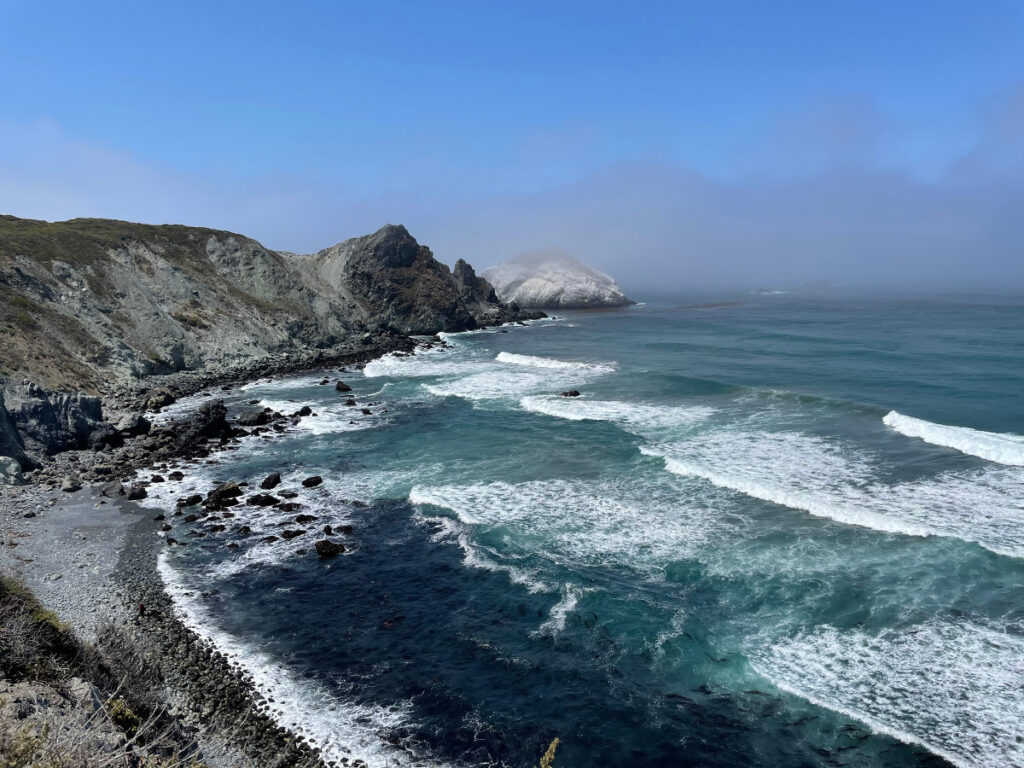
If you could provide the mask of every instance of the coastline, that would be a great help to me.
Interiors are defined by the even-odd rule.
[[[92,451],[67,451],[50,457],[25,486],[0,488],[0,571],[20,577],[44,607],[54,612],[83,642],[93,642],[105,624],[122,628],[140,653],[157,662],[164,685],[160,694],[166,714],[193,740],[190,747],[204,763],[219,768],[234,765],[275,766],[366,765],[361,759],[342,756],[328,764],[308,737],[281,724],[281,717],[242,664],[226,653],[177,605],[159,568],[160,554],[169,541],[160,535],[167,510],[143,499],[129,500],[132,491],[149,483],[128,484],[144,471],[167,470],[168,463],[185,465],[216,456],[249,434],[235,426],[238,433],[192,453],[178,445],[154,444],[144,436],[127,442],[126,461],[111,466]],[[343,346],[301,355],[292,354],[216,369],[150,377],[111,395],[104,403],[115,415],[144,414],[146,398],[154,391],[170,391],[177,401],[217,387],[226,389],[258,380],[360,365],[392,352],[414,350],[417,341],[405,336],[383,335],[366,344]],[[198,418],[194,407],[180,417],[160,426],[173,430]],[[71,476],[85,486],[70,492],[60,489],[58,479]],[[297,423],[300,417],[274,414],[273,421]]]

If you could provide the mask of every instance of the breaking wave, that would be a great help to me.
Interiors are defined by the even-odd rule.
[[[1024,716],[1024,637],[997,628],[965,622],[949,623],[936,620],[905,630],[887,630],[876,636],[859,631],[842,632],[828,625],[810,634],[800,635],[753,654],[752,667],[784,691],[867,724],[872,729],[908,743],[915,743],[959,766],[975,768],[1001,768],[1024,765],[1024,741],[1019,737]]]
[[[894,430],[906,436],[922,439],[930,444],[954,449],[963,453],[993,462],[1011,466],[1024,466],[1024,436],[1018,435],[987,432],[965,427],[960,427],[937,424],[901,414],[896,411],[890,411],[883,419],[884,423]]]
[[[1024,477],[1018,470],[1000,469],[976,472],[948,472],[932,478],[886,486],[873,478],[874,469],[869,457],[821,439],[798,433],[750,433],[719,431],[693,437],[687,441],[639,448],[643,454],[663,458],[667,470],[678,475],[699,477],[723,488],[842,523],[865,527],[887,533],[919,536],[938,535],[972,542],[1001,555],[1024,558],[1024,507],[1021,503]]]

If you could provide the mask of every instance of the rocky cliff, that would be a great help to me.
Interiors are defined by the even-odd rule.
[[[117,435],[102,419],[100,396],[117,391],[148,375],[242,367],[274,358],[279,369],[360,344],[367,349],[394,335],[459,331],[536,316],[499,301],[490,285],[461,260],[453,271],[438,261],[401,226],[387,225],[374,234],[348,240],[308,257],[270,250],[251,238],[225,231],[174,225],[155,226],[100,219],[82,219],[53,223],[0,216],[0,395],[0,454],[28,470],[37,458],[70,448],[91,447]],[[17,472],[8,459],[0,468],[0,475]]]
[[[319,276],[323,284],[331,286],[343,296],[352,314],[361,324],[373,328],[387,328],[405,334],[421,334],[465,330],[515,319],[519,316],[517,310],[500,302],[490,284],[478,277],[471,266],[460,259],[453,271],[434,259],[430,249],[419,244],[403,226],[388,225],[373,234],[348,240],[309,256],[298,258],[297,263],[309,265],[303,272]]]
[[[532,258],[517,260],[494,267],[484,272],[484,276],[494,287],[498,299],[528,308],[581,309],[625,306],[635,303],[627,297],[611,277],[568,257],[561,256],[552,258]]]
[[[186,226],[154,226],[107,220],[85,219],[51,223],[0,215],[0,374],[17,381],[24,377],[49,388],[107,391],[111,384],[148,375],[236,362],[288,350],[324,349],[360,333],[387,328],[408,334],[472,329],[480,325],[518,319],[521,313],[497,301],[488,284],[479,280],[467,265],[453,273],[400,226],[387,226],[372,235],[348,240],[312,256],[277,253],[249,238],[229,232]]]

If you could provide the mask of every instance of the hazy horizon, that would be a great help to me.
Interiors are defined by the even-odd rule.
[[[679,293],[777,288],[822,281],[857,290],[1019,294],[1024,288],[1024,60],[1024,11],[1013,3],[858,5],[650,4],[635,10],[607,3],[489,6],[454,2],[428,7],[402,2],[365,7],[307,3],[288,10],[266,3],[223,3],[196,16],[169,4],[50,9],[23,2],[0,2],[1,61],[7,98],[0,122],[0,212],[49,220],[90,217],[198,225],[241,232],[275,249],[307,253],[390,223],[402,223],[443,262],[464,258],[480,270],[523,253],[559,250],[615,277],[624,288],[641,294],[671,284]],[[46,26],[46,40],[25,32]]]

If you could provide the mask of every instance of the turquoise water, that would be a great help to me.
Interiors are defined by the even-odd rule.
[[[284,411],[311,403],[318,414],[276,440],[253,439],[221,463],[193,471],[185,485],[204,490],[216,479],[256,480],[280,470],[289,488],[315,472],[326,482],[298,500],[323,523],[352,525],[346,556],[322,563],[309,551],[314,531],[289,542],[260,543],[296,514],[236,507],[228,526],[166,556],[162,569],[185,614],[253,672],[285,722],[296,723],[332,757],[359,757],[374,765],[534,765],[552,738],[561,738],[557,764],[660,766],[1024,766],[1024,485],[1024,369],[1024,306],[1008,302],[805,301],[779,295],[700,309],[691,301],[653,303],[613,313],[575,313],[521,327],[447,336],[450,347],[376,361],[343,376],[373,415],[363,416],[316,376],[256,384],[228,396],[236,404],[255,398]]]

